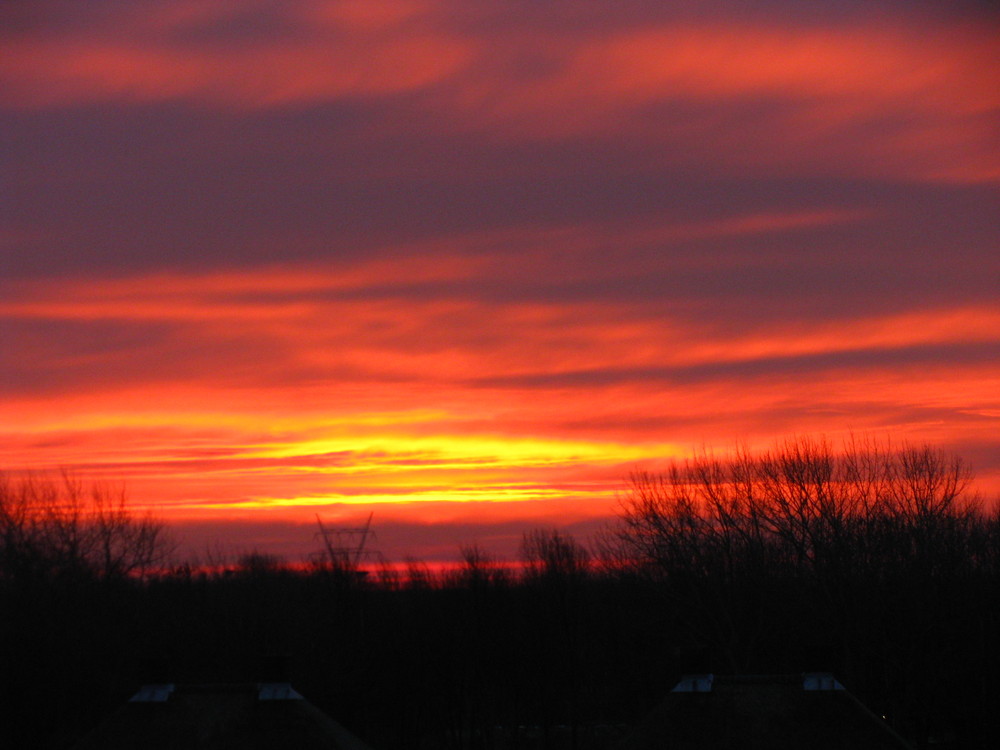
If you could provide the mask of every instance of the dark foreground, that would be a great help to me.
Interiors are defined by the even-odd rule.
[[[631,572],[544,565],[520,578],[475,559],[451,575],[437,580],[417,576],[405,582],[364,579],[339,571],[291,572],[257,557],[227,574],[208,576],[184,569],[151,580],[78,578],[5,582],[2,589],[3,623],[0,747],[67,748],[132,695],[143,682],[189,683],[288,680],[313,703],[378,750],[418,748],[595,748],[611,746],[656,705],[685,672],[796,673],[815,669],[832,671],[862,701],[914,744],[969,748],[1000,747],[996,708],[1000,583],[995,570],[951,575],[944,569],[897,578],[863,577],[851,582],[852,599],[835,611],[823,590],[808,579],[763,579],[731,587],[705,580],[703,588]]]
[[[837,454],[823,443],[797,441],[760,456],[739,455],[723,464],[703,457],[658,476],[636,475],[617,524],[589,550],[556,531],[541,530],[525,535],[521,566],[499,566],[475,548],[462,549],[463,563],[447,574],[433,575],[416,562],[402,576],[380,569],[363,576],[333,553],[309,570],[289,570],[266,556],[252,555],[211,575],[187,566],[149,574],[161,546],[158,525],[129,515],[122,501],[98,493],[85,505],[78,484],[7,483],[0,494],[0,747],[69,748],[146,683],[200,684],[286,682],[376,750],[601,750],[612,746],[643,721],[685,673],[765,675],[831,672],[876,716],[917,748],[1000,748],[1000,516],[966,497],[967,478],[962,462],[927,447],[896,451],[870,442],[850,444]]]

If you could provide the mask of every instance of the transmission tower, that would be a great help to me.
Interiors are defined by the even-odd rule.
[[[376,534],[371,529],[373,510],[364,525],[359,527],[329,527],[324,524],[317,513],[316,517],[319,530],[315,535],[323,540],[326,556],[331,565],[353,571],[357,571],[362,560],[381,559],[380,553],[367,546],[370,541],[374,540]]]

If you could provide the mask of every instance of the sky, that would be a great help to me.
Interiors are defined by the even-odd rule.
[[[62,468],[89,479],[125,484],[136,509],[150,509],[170,525],[184,551],[256,549],[294,557],[317,550],[316,515],[331,527],[356,526],[372,513],[377,545],[389,558],[451,559],[463,543],[510,556],[527,528],[556,527],[585,536],[614,517],[630,471],[661,468],[696,451],[767,447],[783,437],[864,434],[938,446],[969,461],[986,496],[1000,493],[1000,9],[990,2],[568,2],[245,0],[37,0],[0,4],[0,468],[13,472]]]

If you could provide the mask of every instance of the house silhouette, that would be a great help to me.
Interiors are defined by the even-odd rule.
[[[304,750],[371,750],[366,744],[304,698],[287,683],[256,683],[177,685],[170,683],[145,685],[123,706],[75,746],[73,750],[110,750],[142,748],[146,750],[228,750],[238,748],[247,750],[292,748]]]
[[[829,673],[807,673],[798,675],[717,676],[710,674],[684,676],[663,702],[618,745],[617,750],[753,750],[758,748],[772,750],[809,748],[813,750],[904,750],[911,747],[879,717],[866,708]]]

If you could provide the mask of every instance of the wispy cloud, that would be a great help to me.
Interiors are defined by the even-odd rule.
[[[565,5],[563,26],[537,23],[537,9],[499,14],[486,3],[455,4],[442,1],[359,12],[348,3],[290,3],[282,10],[225,5],[208,12],[144,3],[118,16],[95,12],[82,27],[48,27],[40,21],[7,32],[1,73],[7,106],[34,109],[114,102],[139,106],[164,102],[249,111],[340,103],[383,114],[368,119],[369,138],[392,137],[398,127],[385,125],[384,115],[406,118],[417,130],[476,134],[493,139],[637,138],[655,150],[663,166],[678,161],[796,172],[821,168],[840,174],[892,173],[901,177],[966,181],[997,180],[1000,170],[994,147],[1000,78],[994,65],[997,19],[943,21],[900,12],[835,20],[821,27],[789,16],[742,20],[639,17],[617,24]]]

